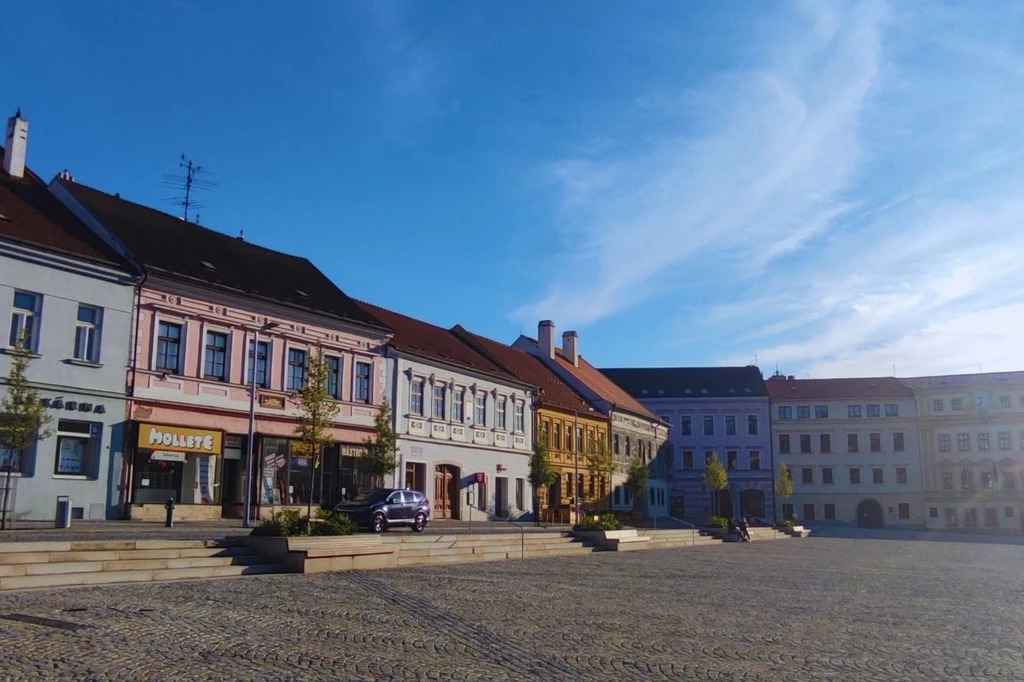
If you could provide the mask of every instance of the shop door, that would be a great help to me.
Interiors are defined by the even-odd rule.
[[[240,482],[241,464],[240,460],[225,459],[221,461],[223,465],[222,482],[222,515],[227,518],[235,517],[238,512],[238,507],[241,502],[241,491],[244,487],[244,483]]]
[[[506,518],[509,516],[508,501],[508,478],[502,477],[497,477],[495,491],[495,514],[501,518]]]
[[[459,519],[458,506],[459,469],[451,465],[437,465],[435,470],[434,519]]]

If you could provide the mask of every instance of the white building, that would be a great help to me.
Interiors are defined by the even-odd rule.
[[[864,527],[922,527],[925,523],[915,400],[910,388],[894,378],[797,380],[792,377],[774,376],[767,381],[771,403],[772,436],[775,462],[789,465],[795,492],[789,500],[777,499],[782,518],[798,519],[801,523],[852,525]]]
[[[0,451],[0,509],[6,501],[7,521],[53,521],[58,496],[69,496],[72,519],[115,519],[118,513],[118,468],[127,437],[125,422],[125,380],[132,326],[131,314],[135,280],[128,266],[50,193],[45,183],[25,166],[28,123],[18,115],[8,121],[0,185],[0,390],[10,371],[12,347],[21,339],[34,355],[25,376],[38,391],[51,419],[44,436],[29,452]]]
[[[516,517],[530,510],[532,492],[528,479],[534,425],[533,390],[446,330],[366,303],[363,308],[395,332],[387,350],[394,409],[394,425],[399,453],[398,484],[422,492],[431,500],[434,519],[469,519],[474,509],[496,518]]]

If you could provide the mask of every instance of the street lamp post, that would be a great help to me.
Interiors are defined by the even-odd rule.
[[[257,381],[258,351],[260,332],[266,332],[278,326],[277,322],[268,322],[255,331],[251,355],[250,366],[252,373],[252,378],[250,384],[250,399],[248,429],[246,469],[245,474],[245,487],[243,501],[243,528],[250,528],[252,485],[252,476],[254,444],[255,408],[256,387]]]

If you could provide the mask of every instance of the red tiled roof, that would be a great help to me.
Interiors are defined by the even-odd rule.
[[[395,349],[423,357],[474,370],[505,379],[517,379],[513,375],[458,339],[451,331],[362,301],[355,301],[363,310],[394,331],[390,344]]]
[[[997,372],[903,378],[902,382],[914,389],[920,390],[931,389],[944,389],[979,385],[996,386],[1004,386],[1011,384],[1024,383],[1024,371],[1011,371],[1009,372]]]
[[[119,257],[49,191],[46,184],[35,174],[26,168],[24,178],[13,178],[0,169],[0,238],[32,245],[56,253],[122,267],[125,265]],[[0,146],[0,157],[4,150]]]
[[[770,397],[775,400],[785,400],[816,399],[820,400],[839,399],[908,398],[914,397],[913,391],[899,380],[893,377],[826,379],[790,379],[784,376],[773,376],[766,381]]]
[[[501,343],[469,332],[457,324],[452,331],[456,336],[479,348],[488,356],[522,381],[539,389],[541,405],[555,409],[585,412],[592,410],[593,406],[570,386],[563,381],[539,359],[532,355]]]

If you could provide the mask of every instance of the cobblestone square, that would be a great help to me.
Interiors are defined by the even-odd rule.
[[[407,569],[351,574],[293,575],[0,594],[0,680],[648,680],[671,679],[760,680],[1024,680],[1023,547],[1015,545],[813,538],[776,542]]]

